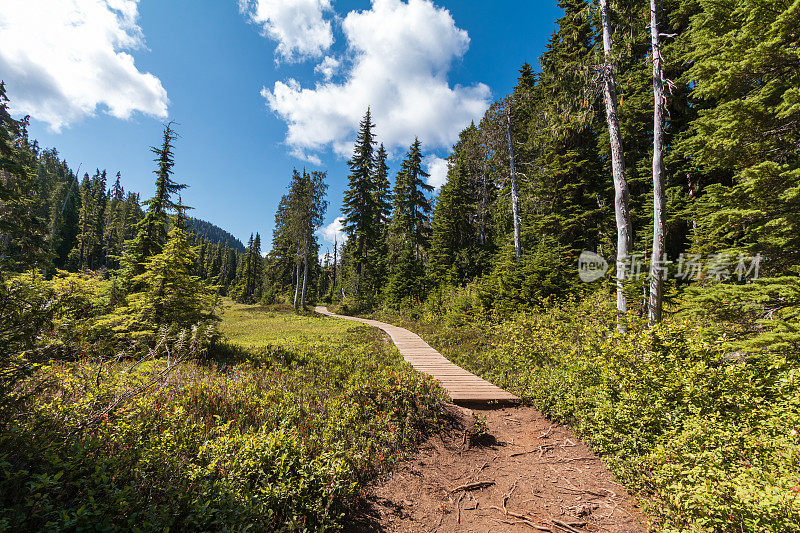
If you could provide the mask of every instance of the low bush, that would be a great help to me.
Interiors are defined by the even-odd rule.
[[[440,423],[442,392],[433,380],[416,375],[370,328],[290,314],[284,307],[234,306],[222,324],[230,339],[199,343],[189,339],[162,352],[154,348],[142,358],[88,358],[47,364],[17,386],[21,390],[36,380],[40,389],[26,398],[13,417],[4,417],[0,439],[0,530],[215,530],[311,531],[342,528],[347,514],[359,500],[361,488]],[[247,337],[253,330],[262,337]]]
[[[531,401],[550,417],[573,427],[607,462],[625,485],[640,495],[658,531],[799,531],[800,525],[800,362],[796,357],[765,350],[748,354],[730,351],[728,339],[720,334],[719,323],[712,328],[692,319],[669,319],[652,330],[632,321],[625,333],[616,331],[614,311],[603,294],[582,302],[568,303],[500,322],[474,321],[454,326],[446,320],[406,323],[458,364]]]

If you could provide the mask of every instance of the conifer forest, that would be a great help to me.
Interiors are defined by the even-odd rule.
[[[800,532],[800,0],[557,0],[560,15],[540,57],[520,63],[509,94],[493,94],[485,113],[461,130],[446,156],[446,182],[432,186],[424,131],[398,151],[385,140],[394,125],[366,101],[346,154],[335,163],[346,176],[341,196],[328,178],[333,169],[290,161],[289,171],[278,169],[284,188],[258,201],[275,206],[272,234],[233,235],[183,201],[195,184],[174,169],[183,156],[180,117],[164,120],[160,137],[152,139],[150,190],[135,193],[123,172],[65,160],[56,147],[43,147],[30,134],[30,117],[13,114],[14,88],[0,59],[0,293],[0,531],[478,531],[515,531]],[[520,398],[511,406],[456,407],[437,378],[409,365],[401,344],[372,327],[321,315],[321,306],[338,315],[376,320],[408,329],[459,368]],[[502,436],[498,420],[528,410],[546,422],[519,445]],[[558,504],[536,507],[548,496],[519,476],[546,474],[563,490]],[[431,443],[442,440],[460,477],[433,473]],[[405,493],[396,480],[413,464],[426,489]],[[321,229],[334,217],[342,227],[332,245],[321,238]],[[616,486],[591,485],[597,464]],[[572,484],[575,467],[590,485]],[[533,461],[523,468],[497,457]],[[238,191],[234,175],[223,186]],[[466,466],[470,452],[484,456]]]

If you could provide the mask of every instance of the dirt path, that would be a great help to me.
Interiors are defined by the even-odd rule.
[[[356,531],[463,532],[525,532],[548,531],[556,533],[594,532],[646,532],[645,519],[636,507],[635,501],[613,477],[602,461],[567,429],[551,422],[532,407],[514,407],[495,410],[473,410],[450,406],[458,422],[449,430],[425,443],[414,458],[401,463],[370,492],[369,506],[352,529]],[[469,435],[474,425],[474,414],[485,417],[489,435],[482,438]]]
[[[475,410],[448,404],[453,420],[446,431],[428,440],[414,457],[396,466],[392,473],[371,489],[368,505],[348,529],[353,531],[464,532],[482,532],[549,531],[554,533],[623,532],[646,532],[645,519],[637,509],[633,498],[615,480],[603,462],[567,429],[549,421],[538,410],[523,406]],[[324,306],[315,310],[324,315],[362,322],[380,328],[390,336],[405,359],[418,370],[435,376],[455,402],[464,405],[490,405],[499,401],[517,403],[519,399],[448,361],[416,335],[404,329],[377,321],[331,314]]]

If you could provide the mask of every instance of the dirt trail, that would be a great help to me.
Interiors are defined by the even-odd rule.
[[[457,421],[450,429],[426,442],[414,457],[397,465],[393,471],[373,488],[369,497],[369,506],[351,529],[357,531],[386,531],[433,532],[469,531],[524,532],[549,531],[556,533],[594,532],[646,532],[646,519],[637,508],[635,501],[613,477],[602,461],[567,429],[548,420],[532,407],[513,407],[495,410],[473,410],[449,406]],[[474,424],[473,414],[485,416],[489,435],[482,438],[469,436]]]

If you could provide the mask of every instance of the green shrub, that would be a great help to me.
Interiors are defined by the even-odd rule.
[[[263,306],[272,305],[278,302],[278,297],[275,291],[271,288],[267,288],[264,292],[261,299],[260,304]]]
[[[22,406],[28,414],[8,420],[0,436],[0,529],[45,530],[53,531],[87,529],[117,531],[209,530],[312,531],[343,528],[347,512],[357,504],[364,484],[387,468],[412,446],[439,426],[443,393],[433,380],[414,373],[394,350],[387,348],[376,331],[358,325],[297,316],[280,307],[236,306],[241,333],[230,336],[242,341],[246,332],[263,330],[284,343],[247,347],[217,338],[191,353],[198,361],[174,362],[193,341],[169,344],[169,360],[166,350],[140,359],[83,359],[40,367],[32,378],[47,384]]]
[[[729,352],[729,339],[720,333],[719,323],[711,327],[691,319],[669,319],[652,331],[633,320],[624,334],[616,331],[614,310],[603,293],[578,303],[568,303],[496,323],[474,321],[454,326],[443,319],[411,326],[455,362],[534,403],[551,418],[573,426],[581,437],[606,459],[613,471],[630,488],[641,495],[658,531],[800,531],[800,362],[780,352],[761,351],[750,355]]]

